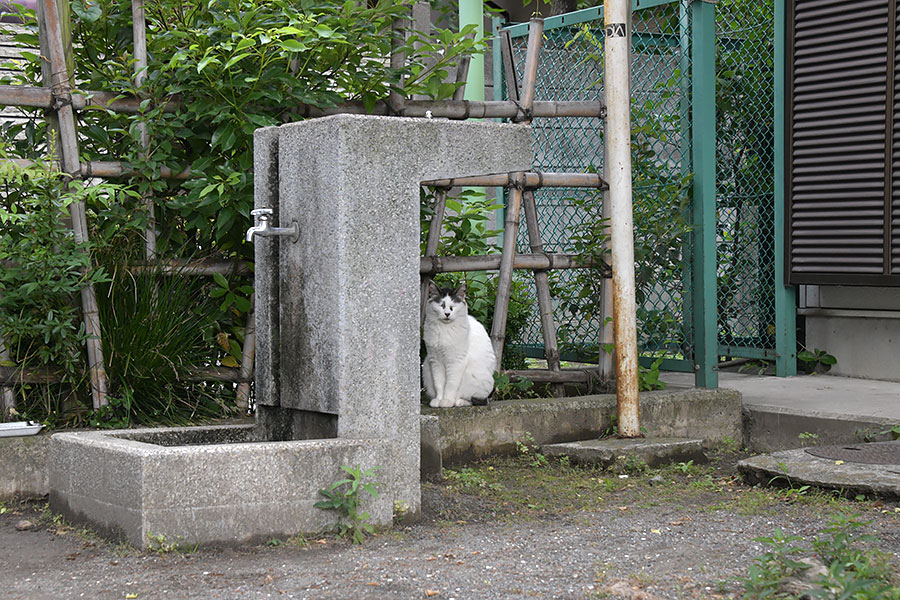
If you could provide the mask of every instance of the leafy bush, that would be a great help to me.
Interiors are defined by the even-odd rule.
[[[483,45],[465,37],[470,31],[440,30],[410,37],[400,48],[409,58],[405,68],[390,67],[391,26],[396,17],[408,14],[411,0],[366,2],[317,0],[214,0],[199,3],[164,0],[146,4],[148,62],[142,87],[135,83],[130,1],[96,0],[72,2],[74,78],[82,89],[130,93],[142,99],[139,114],[118,114],[102,109],[78,113],[79,147],[82,161],[121,159],[137,173],[116,186],[72,186],[74,197],[88,204],[91,241],[104,252],[95,254],[97,265],[82,263],[80,250],[65,231],[53,229],[70,198],[48,188],[53,177],[43,177],[40,199],[23,200],[30,193],[25,188],[3,198],[3,257],[20,266],[2,272],[4,336],[13,344],[14,362],[28,360],[62,365],[73,378],[84,371],[84,336],[72,297],[85,285],[107,281],[108,274],[144,256],[142,234],[150,219],[140,197],[153,198],[159,257],[253,260],[252,246],[243,241],[253,203],[252,132],[258,128],[302,119],[301,104],[328,107],[352,99],[370,108],[392,90],[446,99],[457,87],[443,83],[460,55],[483,51]],[[228,386],[206,386],[184,382],[184,371],[191,365],[238,365],[251,288],[248,277],[231,276],[207,285],[190,283],[175,291],[170,280],[117,278],[103,308],[103,341],[113,390],[111,404],[97,422],[149,422],[157,419],[178,422],[225,404],[218,395]],[[43,110],[33,110],[25,123],[3,124],[10,154],[27,159],[51,152]],[[41,56],[25,51],[24,70],[0,82],[41,86]],[[19,43],[37,47],[37,27],[14,36]],[[175,172],[191,169],[186,182],[162,178],[163,166]],[[35,418],[46,421],[65,407],[46,405]],[[23,396],[43,394],[46,386],[19,387]],[[140,124],[145,124],[150,138],[146,155],[141,144]],[[24,238],[5,227],[7,222],[23,230],[35,226]],[[144,342],[155,358],[137,362]],[[157,336],[154,341],[140,339],[143,334]]]
[[[78,181],[68,181],[48,165],[40,163],[27,167],[20,167],[11,162],[0,161],[0,311],[0,335],[9,352],[9,361],[1,365],[26,369],[53,365],[62,369],[63,384],[50,386],[18,386],[19,413],[25,418],[53,423],[64,409],[77,414],[89,410],[90,398],[84,375],[86,332],[80,314],[80,292],[88,286],[110,280],[106,270],[90,261],[89,252],[97,249],[102,240],[91,245],[77,239],[68,226],[70,203],[81,202],[94,209],[101,209],[131,196],[127,189],[110,184],[87,186]],[[0,159],[7,156],[0,145]]]

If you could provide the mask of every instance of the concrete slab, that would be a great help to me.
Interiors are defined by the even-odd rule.
[[[703,439],[665,438],[654,438],[623,439],[611,438],[597,440],[587,440],[541,446],[542,452],[548,456],[568,456],[574,463],[607,466],[618,464],[627,465],[629,460],[638,458],[651,467],[655,467],[671,463],[692,461],[696,464],[708,462],[708,458],[703,451]]]
[[[784,378],[722,371],[719,375],[720,387],[739,391],[742,397],[744,416],[744,441],[749,449],[758,452],[773,452],[810,444],[810,436],[802,441],[800,434],[814,434],[814,444],[831,444],[890,439],[877,433],[900,423],[900,383],[823,375],[804,375]],[[693,375],[684,373],[665,373],[662,379],[673,385],[689,385],[693,384]]]
[[[810,485],[827,489],[840,490],[843,495],[852,496],[863,494],[887,498],[900,498],[900,464],[886,465],[868,464],[828,459],[815,456],[801,448],[752,457],[739,462],[738,468],[748,482],[765,485],[769,484],[794,487]]]

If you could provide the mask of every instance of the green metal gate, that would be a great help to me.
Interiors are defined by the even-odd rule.
[[[777,358],[778,374],[790,374],[795,350],[791,298],[780,283],[780,211],[776,202],[773,26],[774,2],[758,4],[749,0],[721,0],[716,4],[685,0],[646,0],[634,2],[632,92],[634,202],[639,345],[645,363],[663,356],[663,369],[695,371],[698,386],[716,387],[719,357]],[[578,100],[603,98],[602,6],[546,19],[537,91],[539,99]],[[599,119],[534,119],[536,169],[546,171],[602,170],[603,127]],[[599,192],[565,189],[536,192],[540,223],[548,251],[575,251],[586,224],[597,220],[602,202]],[[578,279],[578,272],[564,272],[555,283],[561,297],[584,294],[577,302],[558,302],[556,314],[565,359],[596,361],[600,325],[589,290]],[[522,75],[528,23],[504,28],[511,36],[515,69]],[[535,318],[533,327],[524,331],[519,341],[530,356],[542,356],[540,326]],[[506,97],[499,43],[495,44],[495,97]],[[523,236],[518,245],[527,252],[527,241]]]

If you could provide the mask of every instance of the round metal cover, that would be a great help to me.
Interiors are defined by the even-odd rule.
[[[893,441],[889,442],[878,442],[858,444],[847,444],[806,448],[806,452],[814,456],[834,460],[841,460],[846,462],[883,465],[900,465],[900,441]]]

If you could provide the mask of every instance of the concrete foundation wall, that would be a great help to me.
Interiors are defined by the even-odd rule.
[[[49,478],[47,468],[50,445],[50,435],[45,433],[29,436],[0,438],[0,497],[25,496],[30,497],[46,495],[49,491]]]
[[[810,349],[819,348],[835,356],[837,363],[829,372],[834,375],[893,381],[900,381],[900,311],[887,312],[844,311],[819,309],[804,311],[806,318],[806,346]]]
[[[811,350],[817,348],[824,350],[837,358],[837,363],[829,372],[834,375],[890,381],[900,381],[900,288],[849,286],[800,286],[798,314],[806,319],[806,346]]]
[[[555,399],[514,400],[492,403],[484,407],[467,407],[448,410],[423,408],[423,414],[439,415],[441,453],[444,466],[466,462],[495,454],[516,453],[516,442],[522,442],[529,433],[538,444],[546,444],[596,438],[608,432],[617,410],[616,397],[612,393],[573,398]],[[733,390],[673,389],[664,391],[645,392],[640,395],[640,421],[647,435],[658,437],[683,437],[703,439],[706,445],[712,446],[728,438],[738,442],[742,439],[740,394]]]

